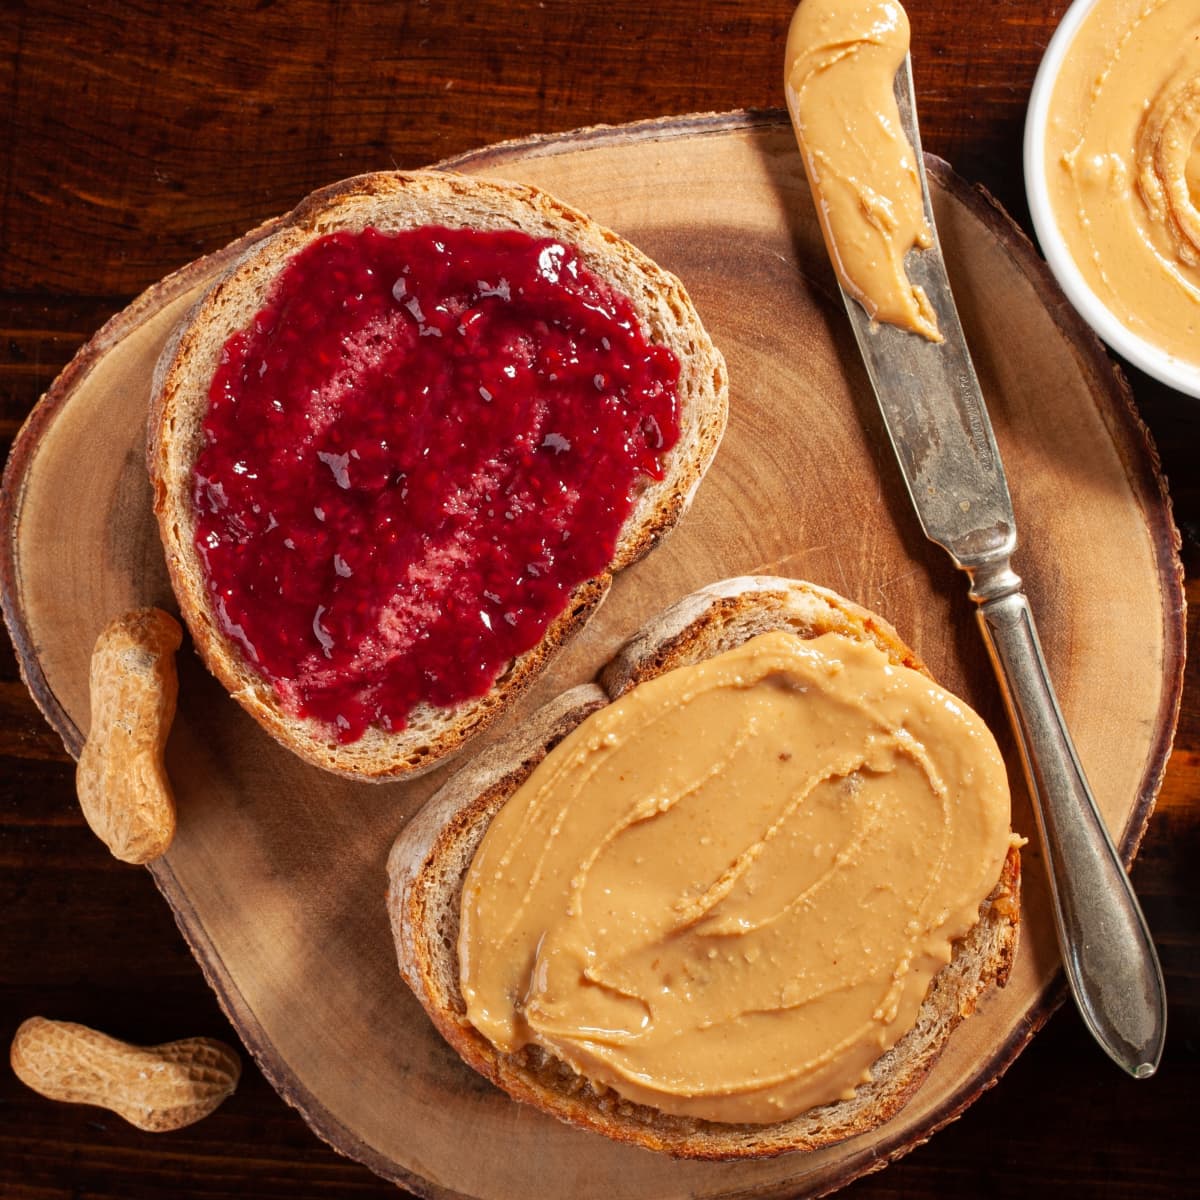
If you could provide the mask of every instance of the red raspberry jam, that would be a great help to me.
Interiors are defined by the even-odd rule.
[[[419,701],[445,707],[484,694],[511,660],[536,644],[577,585],[607,568],[639,478],[661,478],[663,454],[678,440],[677,361],[669,349],[646,342],[629,300],[586,270],[570,245],[513,231],[485,232],[426,227],[391,235],[374,230],[325,236],[301,251],[278,277],[265,308],[226,344],[214,378],[193,483],[197,547],[220,627],[275,689],[286,711],[328,724],[342,743],[357,740],[370,725],[398,731]]]

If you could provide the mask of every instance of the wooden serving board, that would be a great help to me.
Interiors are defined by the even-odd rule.
[[[930,1078],[902,1114],[881,1129],[820,1153],[738,1164],[680,1163],[568,1128],[514,1103],[463,1066],[435,1034],[397,974],[383,901],[387,852],[395,834],[445,776],[376,787],[339,781],[303,764],[271,741],[184,652],[179,713],[167,756],[181,814],[177,841],[152,872],[225,1009],[272,1083],[333,1146],[424,1195],[496,1198],[789,1196],[822,1194],[908,1150],[958,1113],[1011,1063],[1062,993],[1037,843],[1026,848],[1022,946],[1011,982],[958,1030]],[[795,575],[827,585],[887,615],[940,679],[983,712],[1008,752],[1018,831],[1035,835],[1015,753],[962,577],[921,535],[904,491],[828,267],[790,131],[778,116],[740,114],[675,119],[501,146],[454,161],[456,169],[538,183],[620,231],[684,280],[731,369],[731,418],[723,446],[691,512],[665,545],[622,577],[585,633],[559,659],[521,710],[590,675],[643,620],[684,593],[719,578],[751,571]],[[1183,604],[1176,536],[1155,455],[1108,360],[1062,299],[1024,237],[986,199],[931,161],[941,238],[1010,479],[1023,543],[1015,567],[1026,580],[1063,707],[1106,818],[1129,859],[1143,831],[1172,740],[1183,662]],[[238,245],[172,275],[112,321],[65,371],[30,419],[10,459],[2,502],[7,535],[0,552],[5,612],[32,692],[73,753],[88,725],[87,666],[95,634],[114,613],[148,601],[173,607],[150,509],[141,445],[152,365],[169,331]]]

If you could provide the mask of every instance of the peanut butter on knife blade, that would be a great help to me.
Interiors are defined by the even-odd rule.
[[[892,83],[909,49],[909,23],[902,6],[889,0],[803,0],[793,15],[786,48],[785,93],[828,252],[842,287],[864,306],[871,318],[916,332],[933,341],[941,341],[936,315],[923,289],[909,281],[903,261],[911,248],[929,248],[933,237],[923,213],[921,189],[912,149],[902,128]]]

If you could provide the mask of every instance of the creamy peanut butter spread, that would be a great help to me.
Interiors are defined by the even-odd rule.
[[[1052,207],[1070,253],[1090,287],[1122,325],[1187,363],[1200,363],[1200,0],[1098,0],[1073,38],[1051,97],[1046,135],[1046,170]]]
[[[896,325],[940,341],[936,316],[923,289],[910,283],[904,260],[910,249],[930,247],[933,235],[925,219],[914,153],[901,125],[892,83],[909,50],[909,22],[902,6],[892,0],[803,0],[792,17],[786,49],[785,94],[827,247],[841,286],[863,305],[872,319]]]
[[[951,943],[977,923],[979,906],[995,885],[1011,842],[1008,782],[993,738],[975,713],[925,677],[890,661],[878,648],[832,633],[811,640],[772,631],[717,657],[649,680],[588,718],[554,749],[499,811],[479,846],[464,883],[459,945],[461,984],[470,1023],[503,1052],[538,1044],[593,1081],[662,1111],[726,1122],[767,1124],[852,1093],[876,1058],[912,1027],[932,976],[951,958]]]

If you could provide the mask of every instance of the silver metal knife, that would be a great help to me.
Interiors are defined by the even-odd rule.
[[[903,126],[915,153],[932,248],[912,251],[905,262],[911,281],[923,287],[937,315],[943,343],[890,325],[873,323],[864,308],[843,290],[846,307],[907,487],[926,536],[944,548],[970,579],[970,594],[1017,734],[1049,874],[1056,928],[1071,991],[1088,1027],[1113,1060],[1138,1079],[1153,1075],[1161,1058],[1166,1026],[1166,996],[1160,965],[1141,910],[1093,799],[1064,722],[1049,679],[1029,604],[1010,562],[1016,543],[1015,521],[1004,470],[952,296],[933,217],[915,112],[909,57],[896,75],[895,92]]]

